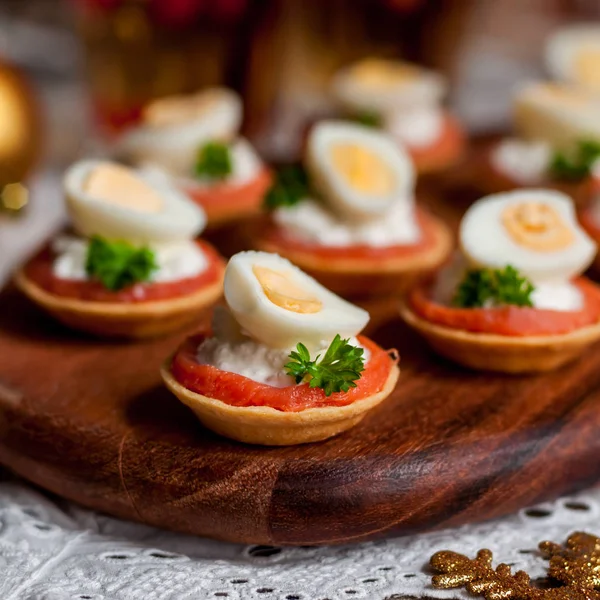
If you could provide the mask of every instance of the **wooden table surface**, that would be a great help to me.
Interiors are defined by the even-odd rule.
[[[354,429],[328,442],[288,448],[257,448],[226,440],[202,428],[189,411],[162,386],[157,368],[182,337],[126,344],[96,340],[60,327],[9,288],[0,297],[0,460],[18,473],[52,491],[92,508],[159,526],[232,541],[278,545],[340,543],[451,526],[499,516],[529,505],[586,487],[600,479],[600,354],[591,351],[584,359],[557,372],[535,377],[509,377],[470,372],[439,358],[398,319],[396,300],[370,302],[372,320],[367,333],[383,346],[400,349],[402,374],[394,394]],[[469,200],[465,194],[441,196],[433,185],[421,198],[454,226]]]

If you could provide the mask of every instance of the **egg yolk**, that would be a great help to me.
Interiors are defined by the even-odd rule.
[[[143,118],[144,122],[152,126],[161,127],[165,127],[185,124],[206,114],[216,102],[215,94],[208,92],[204,92],[193,96],[172,96],[156,100],[146,106],[143,113]]]
[[[148,213],[155,213],[161,210],[163,203],[162,198],[145,182],[133,174],[130,169],[118,165],[104,164],[96,167],[88,176],[83,186],[83,191],[97,200],[112,205],[118,206],[139,212]]]
[[[274,304],[289,311],[304,314],[311,314],[320,312],[322,309],[322,302],[315,296],[292,280],[289,275],[266,267],[255,265],[253,268],[253,272],[268,299]]]
[[[516,243],[530,250],[545,252],[560,250],[572,244],[574,240],[573,232],[560,215],[554,208],[541,202],[524,202],[506,207],[502,214],[502,222],[508,233]]]
[[[360,63],[354,67],[353,72],[354,76],[359,83],[364,86],[376,89],[385,89],[394,86],[405,84],[415,80],[418,76],[418,69],[410,65],[377,59],[368,59]]]
[[[349,186],[358,192],[374,195],[388,195],[394,190],[395,178],[393,172],[385,162],[376,154],[356,144],[341,143],[332,145],[331,150],[331,158],[335,171],[343,176]]]
[[[576,55],[573,66],[575,78],[580,83],[593,88],[600,88],[600,47],[596,46],[588,46],[582,48]]]

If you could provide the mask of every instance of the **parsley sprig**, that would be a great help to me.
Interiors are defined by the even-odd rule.
[[[158,268],[154,254],[148,247],[137,248],[124,241],[110,241],[98,236],[93,236],[90,241],[87,253],[85,268],[88,275],[93,278],[97,279],[109,290],[117,291],[138,282],[148,281],[154,271]]]
[[[575,181],[580,180],[586,177],[590,174],[593,163],[600,157],[600,143],[592,140],[584,140],[580,141],[575,151],[571,153],[556,152],[553,156],[550,166],[550,170],[551,174],[560,179]]]
[[[364,352],[363,348],[351,345],[348,339],[342,340],[339,334],[334,338],[322,359],[318,356],[312,361],[308,349],[302,343],[298,343],[295,351],[291,352],[289,356],[290,362],[285,365],[286,373],[295,378],[296,383],[307,382],[311,388],[317,387],[322,388],[327,396],[340,391],[347,392],[350,388],[354,388],[364,369]]]
[[[293,206],[309,196],[310,194],[310,188],[308,176],[305,170],[300,165],[283,166],[276,174],[273,183],[264,196],[263,204],[265,209],[270,211],[280,207],[288,207]]]
[[[364,112],[359,112],[353,115],[353,120],[357,123],[367,127],[376,128],[382,127],[383,118],[377,112],[371,111],[362,111]]]
[[[468,308],[482,307],[490,304],[501,305],[532,306],[531,295],[535,288],[531,282],[513,267],[509,265],[502,269],[474,269],[467,271],[464,278],[457,288],[453,301],[454,306]]]
[[[229,175],[233,171],[231,152],[227,144],[215,141],[211,141],[202,146],[199,150],[195,167],[195,172],[197,176],[213,179],[223,179]]]

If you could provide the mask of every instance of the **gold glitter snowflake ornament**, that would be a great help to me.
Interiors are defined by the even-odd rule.
[[[435,573],[432,582],[435,587],[446,589],[463,587],[473,595],[482,597],[486,600],[600,600],[600,538],[589,534],[578,532],[571,535],[564,546],[550,542],[542,542],[539,546],[542,555],[549,560],[548,574],[556,586],[549,589],[539,589],[533,585],[528,574],[523,571],[519,571],[513,574],[509,565],[500,564],[494,569],[492,565],[492,553],[488,550],[480,550],[475,558],[471,559],[464,555],[449,551],[441,551],[432,556],[430,563]]]

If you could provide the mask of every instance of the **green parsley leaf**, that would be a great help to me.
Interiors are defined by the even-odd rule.
[[[454,306],[469,308],[482,307],[487,304],[500,305],[532,306],[531,295],[535,288],[529,280],[521,275],[514,267],[509,265],[502,269],[475,269],[467,271],[464,278],[457,288],[453,301]]]
[[[87,253],[85,269],[88,275],[99,280],[109,290],[117,291],[138,282],[148,281],[153,273],[158,267],[156,263],[154,253],[147,247],[137,248],[124,241],[109,241],[95,235],[90,241]]]
[[[271,211],[279,207],[287,207],[292,206],[307,198],[310,194],[310,187],[307,173],[301,166],[297,165],[283,167],[277,172],[272,185],[264,196],[263,205],[265,209]]]
[[[576,150],[571,153],[556,152],[553,157],[550,167],[551,174],[560,179],[575,181],[583,179],[589,175],[593,164],[600,156],[600,143],[592,140],[584,140],[579,142]]]
[[[339,334],[337,334],[321,360],[319,354],[315,360],[311,360],[309,351],[302,343],[298,343],[295,351],[291,352],[289,356],[290,362],[285,365],[286,373],[294,378],[296,383],[307,382],[311,388],[319,387],[324,390],[327,397],[336,392],[346,392],[351,388],[356,387],[356,383],[364,370],[364,349],[348,344],[349,339],[342,340]]]
[[[222,142],[211,141],[202,146],[199,150],[195,167],[195,172],[197,176],[213,179],[223,179],[229,175],[233,171],[231,152],[228,146]]]
[[[382,117],[377,112],[371,111],[363,111],[365,112],[360,112],[353,115],[353,120],[357,123],[363,125],[367,127],[376,128],[380,128],[382,125]]]

